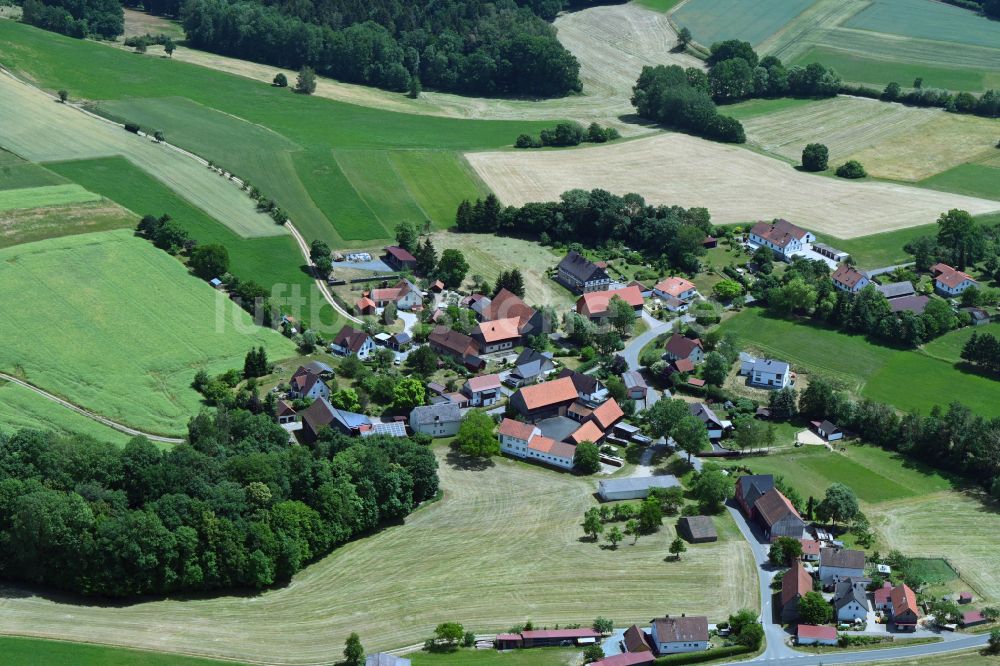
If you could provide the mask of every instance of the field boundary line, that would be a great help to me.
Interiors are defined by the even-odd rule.
[[[46,391],[30,383],[8,374],[0,372],[0,380],[5,380],[27,389],[49,400],[122,433],[134,436],[142,436],[152,441],[170,444],[183,444],[185,440],[181,438],[174,438],[151,434],[119,423],[90,411]]]

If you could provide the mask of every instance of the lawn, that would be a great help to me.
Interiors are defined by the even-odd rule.
[[[815,234],[819,240],[851,254],[859,267],[869,269],[911,262],[914,258],[902,249],[914,239],[925,235],[936,236],[937,230],[936,223],[849,239],[842,239],[820,233]]]
[[[963,164],[919,182],[921,186],[968,195],[1000,200],[1000,167],[989,166],[981,164]]]
[[[849,335],[815,324],[768,317],[762,309],[750,308],[723,323],[722,330],[735,333],[744,346],[792,363],[797,372],[819,373],[841,381],[845,387],[857,394],[888,403],[902,410],[928,410],[935,405],[945,405],[953,401],[960,401],[978,414],[987,417],[1000,416],[1000,382],[958,370],[949,362],[934,358],[920,351],[904,351],[870,343],[863,336]]]
[[[160,215],[166,213],[176,220],[201,244],[218,243],[226,246],[230,257],[230,272],[242,279],[252,279],[280,295],[289,295],[295,289],[309,297],[308,306],[320,308],[315,316],[308,308],[301,318],[318,328],[322,325],[332,328],[338,324],[335,313],[316,292],[313,280],[303,269],[304,261],[295,240],[289,235],[266,238],[242,238],[217,222],[206,213],[179,196],[173,191],[123,158],[106,158],[48,164],[50,169],[71,180],[75,181],[133,211],[139,216],[147,214]]]
[[[0,190],[0,212],[10,210],[25,209],[81,203],[95,202],[101,199],[100,195],[88,191],[77,184],[61,184],[15,189]]]
[[[755,45],[760,44],[779,30],[813,4],[816,0],[758,0],[752,3],[741,0],[691,0],[673,14],[673,19],[679,26],[686,27],[692,32],[695,41],[707,47],[716,42],[728,39],[736,39],[748,41]]]
[[[508,146],[519,133],[535,133],[552,122],[536,122],[464,120],[389,112],[316,97],[303,96],[254,81],[169,59],[139,58],[130,53],[56,35],[6,21],[0,28],[0,62],[49,89],[69,89],[74,98],[93,100],[104,113],[129,118],[164,131],[168,139],[196,153],[203,153],[267,192],[300,223],[307,238],[322,237],[334,244],[391,237],[390,231],[401,215],[427,214],[439,226],[449,226],[453,220],[455,199],[430,207],[417,204],[407,191],[435,190],[442,175],[457,180],[455,188],[462,193],[478,189],[473,176],[463,166],[458,151]],[[341,205],[339,196],[316,196],[316,182],[307,176],[323,169],[338,171],[338,163],[345,167],[346,184],[358,190]],[[447,151],[427,165],[415,164],[404,178],[381,151],[405,149]],[[376,196],[370,187],[371,181],[393,196]],[[341,151],[380,151],[370,154],[358,153],[344,160]],[[302,156],[310,162],[307,170],[296,163]],[[454,162],[441,170],[442,161]]]
[[[582,656],[582,650],[573,648],[538,648],[501,652],[490,650],[457,650],[452,652],[430,653],[422,651],[404,655],[416,666],[565,666],[579,663]]]
[[[188,275],[180,261],[125,230],[57,238],[0,250],[0,283],[4,284],[0,305],[7,314],[0,322],[0,368],[118,422],[159,434],[183,434],[186,421],[200,409],[200,397],[189,385],[199,367],[214,373],[241,366],[244,355],[249,348],[263,344],[275,360],[294,354],[293,344],[276,332],[254,326],[245,312],[201,280]]]
[[[126,435],[42,397],[26,388],[13,383],[0,380],[0,431],[9,432],[26,428],[53,431],[62,434],[81,434],[91,436],[98,440],[110,442],[123,446],[131,437]]]
[[[48,666],[134,666],[138,664],[145,666],[218,666],[235,663],[228,661],[222,661],[144,651],[131,650],[106,646],[22,637],[2,636],[0,640],[0,651],[3,655],[3,663],[9,666],[30,666],[41,664]]]
[[[447,460],[447,449],[438,447],[443,498],[412,513],[403,524],[347,544],[295,576],[290,585],[258,594],[152,601],[123,606],[73,603],[39,595],[9,594],[5,600],[5,631],[42,633],[71,640],[83,639],[187,653],[284,664],[328,663],[338,658],[348,633],[357,630],[368,653],[422,642],[439,622],[457,621],[473,632],[498,632],[529,619],[537,626],[589,625],[598,614],[613,619],[618,627],[645,621],[666,611],[708,615],[711,623],[720,621],[738,608],[758,606],[755,566],[748,546],[728,516],[720,516],[720,542],[692,545],[679,562],[665,560],[674,531],[669,518],[658,533],[607,551],[583,537],[579,524],[586,509],[594,505],[596,481],[501,458],[485,471],[457,467]]]

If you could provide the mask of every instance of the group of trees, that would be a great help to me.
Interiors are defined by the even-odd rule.
[[[803,170],[811,172],[825,171],[828,167],[829,157],[829,152],[826,144],[812,143],[805,146],[802,153],[801,162]],[[837,168],[835,173],[839,177],[849,179],[858,179],[866,177],[867,172],[858,160],[849,160]]]
[[[737,40],[727,40],[713,44],[707,62],[710,67],[707,77],[710,91],[715,101],[722,103],[733,102],[750,98],[773,98],[787,96],[813,98],[830,97],[837,94],[841,80],[835,71],[819,63],[812,63],[805,67],[795,66],[787,68],[775,56],[767,56],[760,60],[750,43]]]
[[[125,46],[134,47],[138,53],[145,53],[149,45],[158,45],[163,46],[165,54],[170,58],[176,49],[176,45],[171,37],[161,33],[156,35],[147,34],[128,37],[123,42]]]
[[[599,247],[613,241],[640,250],[646,257],[688,272],[696,272],[700,267],[699,257],[705,254],[703,240],[714,231],[707,209],[648,205],[640,195],[632,193],[620,196],[601,189],[587,191],[575,189],[563,193],[557,202],[529,203],[519,208],[513,206],[503,207],[493,194],[472,203],[466,200],[460,204],[456,214],[456,226],[459,231],[522,236],[537,238],[544,244],[553,243]]]
[[[179,11],[189,41],[198,48],[292,69],[308,66],[320,73],[343,80],[418,94],[422,86],[462,93],[485,95],[561,96],[581,90],[578,61],[556,40],[554,28],[545,21],[556,15],[548,5],[562,6],[560,0],[543,2],[468,0],[376,0],[364,3],[336,0],[321,3],[265,2],[254,0],[186,0]]]
[[[354,536],[404,518],[417,504],[437,494],[436,459],[427,447],[402,438],[349,438],[327,430],[313,447],[289,446],[286,432],[268,415],[239,410],[219,410],[217,414],[201,413],[189,422],[187,442],[164,453],[143,437],[134,438],[123,448],[82,436],[66,437],[30,430],[0,435],[0,571],[6,579],[42,584],[87,595],[111,597],[242,588],[259,589],[287,580],[306,564]]]
[[[703,422],[697,417],[692,415],[686,402],[679,399],[662,399],[644,412],[644,419],[651,436],[655,438],[672,438],[680,450],[687,453],[689,462],[693,455],[710,447],[707,431]]]
[[[990,333],[980,334],[974,331],[972,335],[963,347],[961,354],[963,360],[995,373],[1000,373],[1000,339]]]
[[[916,271],[929,271],[932,265],[940,261],[956,267],[960,270],[965,270],[970,266],[984,260],[987,272],[1000,274],[1000,226],[986,227],[977,222],[969,212],[958,209],[952,209],[939,216],[937,236],[920,236],[904,246],[904,250],[914,257]]]
[[[631,504],[602,505],[598,507],[592,507],[586,511],[581,528],[596,544],[601,534],[605,534],[605,538],[612,550],[627,536],[631,536],[634,544],[641,536],[652,534],[659,530],[665,513],[676,514],[678,508],[683,502],[683,492],[680,487],[664,489],[653,489],[641,503]],[[606,532],[606,523],[625,522],[623,529],[614,524]]]
[[[23,21],[37,27],[78,38],[91,37],[110,40],[124,33],[124,13],[121,3],[116,0],[24,0],[22,17]]]
[[[640,116],[711,139],[732,143],[744,143],[746,139],[742,124],[733,118],[719,114],[713,100],[708,76],[701,70],[693,67],[684,69],[676,65],[644,66],[633,90],[632,103]]]
[[[554,129],[543,129],[537,138],[527,134],[520,134],[515,141],[515,148],[539,148],[548,146],[561,147],[578,145],[585,142],[596,143],[603,143],[620,138],[619,132],[614,128],[605,128],[595,122],[590,124],[586,129],[576,122],[558,123]]]
[[[923,107],[939,107],[953,113],[972,114],[990,118],[1000,116],[1000,93],[994,90],[988,90],[978,97],[970,92],[953,93],[946,90],[922,87],[922,79],[918,78],[913,83],[913,87],[905,93],[898,82],[891,82],[881,91],[861,86],[847,88],[845,92],[881,99],[890,102],[896,102]]]

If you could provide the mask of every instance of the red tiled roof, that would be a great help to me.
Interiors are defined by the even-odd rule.
[[[976,281],[970,275],[958,270],[942,264],[948,270],[943,270],[937,275],[936,280],[950,288],[955,288],[965,280],[969,280],[976,284]]]
[[[694,363],[688,359],[684,358],[674,360],[673,364],[676,369],[679,373],[688,373],[694,371],[695,367]]]
[[[617,296],[634,308],[641,307],[644,301],[639,287],[631,285],[622,289],[584,293],[577,301],[577,313],[590,317],[602,316],[607,313],[611,299]]]
[[[520,337],[519,329],[519,320],[516,318],[506,318],[480,323],[478,326],[478,333],[486,343],[491,343]]]
[[[349,325],[345,325],[338,333],[333,342],[337,346],[345,348],[354,353],[358,352],[368,339],[368,334]]]
[[[568,459],[572,459],[575,454],[575,446],[562,442],[558,442],[550,438],[540,435],[532,438],[528,444],[528,448],[557,457]]]
[[[877,605],[882,605],[890,602],[892,587],[890,582],[884,582],[882,587],[875,590],[874,593],[874,600]]]
[[[687,279],[675,276],[672,276],[657,283],[654,288],[657,291],[668,294],[676,298],[680,298],[680,295],[690,290],[695,288],[695,285]]]
[[[515,294],[506,289],[502,289],[492,299],[484,314],[485,320],[493,320],[514,318],[518,319],[518,328],[524,327],[537,312]]]
[[[665,350],[674,357],[684,359],[688,358],[695,348],[701,348],[702,346],[700,339],[691,339],[678,333],[674,333],[668,340],[665,346]]]
[[[603,430],[607,430],[619,420],[624,417],[624,412],[614,398],[611,398],[592,411],[592,416]]]
[[[783,606],[813,590],[813,579],[800,562],[796,561],[791,568],[785,574],[782,580],[781,593],[781,602]]]
[[[496,640],[501,641],[518,641],[522,640],[521,635],[519,634],[496,634]]]
[[[962,624],[966,625],[968,624],[981,622],[985,621],[985,618],[981,611],[970,611],[962,614]]]
[[[623,641],[627,651],[632,653],[641,652],[650,652],[651,646],[644,630],[633,624],[623,633]]]
[[[806,237],[806,231],[783,219],[779,219],[772,222],[759,222],[751,228],[750,233],[771,242],[779,247],[783,248],[790,243],[793,238],[801,240]]]
[[[370,297],[376,301],[395,301],[399,299],[401,295],[401,288],[397,287],[393,287],[391,288],[380,288],[372,290]]]
[[[835,628],[831,626],[822,626],[799,624],[797,627],[797,634],[798,638],[815,639],[823,639],[832,640],[837,638],[837,632]]]
[[[521,388],[519,392],[525,405],[528,410],[535,410],[560,403],[573,401],[579,396],[571,377],[564,377],[556,380]]]
[[[568,438],[575,444],[580,444],[581,442],[588,441],[592,443],[596,443],[603,438],[605,433],[597,424],[592,421],[588,421],[571,434]]]
[[[803,554],[808,555],[819,555],[820,551],[820,544],[818,541],[811,539],[798,539],[802,545]]]
[[[890,598],[893,608],[893,616],[898,615],[911,610],[914,614],[918,614],[918,608],[915,594],[907,585],[902,584],[891,589]]]
[[[357,306],[360,310],[364,311],[376,307],[376,303],[368,297],[366,295],[357,301]]]
[[[850,289],[857,285],[857,283],[864,279],[864,275],[851,266],[842,263],[832,275],[832,280]]]
[[[480,392],[500,388],[501,382],[498,374],[489,374],[488,375],[473,377],[467,380],[467,384],[472,392]]]
[[[533,425],[522,423],[513,419],[505,418],[501,423],[498,432],[501,435],[511,437],[525,441],[529,441],[534,433],[535,429]]]
[[[276,413],[278,417],[290,415],[295,415],[296,413],[294,409],[291,404],[284,400],[279,400],[277,404]]]
[[[696,377],[692,377],[687,380],[688,384],[695,387],[702,387],[706,384],[705,380]]]

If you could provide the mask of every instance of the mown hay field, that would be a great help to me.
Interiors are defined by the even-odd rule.
[[[17,384],[0,379],[0,431],[9,433],[21,429],[32,429],[52,431],[63,435],[76,434],[89,435],[101,441],[109,442],[122,446],[129,441],[130,437],[45,398],[30,390]]]
[[[4,190],[0,191],[0,212],[12,210],[20,210],[63,205],[95,202],[100,201],[101,196],[88,191],[77,184],[61,184]]]
[[[696,41],[707,47],[716,42],[731,39],[744,40],[756,45],[764,41],[808,8],[816,0],[758,0],[752,3],[741,0],[689,0],[671,15],[677,24],[688,28]]]
[[[62,236],[125,228],[134,228],[137,223],[137,217],[130,212],[108,200],[102,200],[94,203],[47,207],[34,209],[14,209],[0,212],[0,248]]]
[[[657,533],[607,551],[583,537],[579,524],[586,509],[594,504],[595,481],[498,458],[487,470],[474,471],[453,466],[438,447],[443,498],[414,512],[403,524],[346,545],[298,574],[288,586],[257,595],[151,601],[120,607],[84,604],[13,589],[4,601],[4,631],[277,664],[329,663],[338,659],[349,631],[358,631],[368,652],[424,642],[440,621],[459,621],[472,631],[500,631],[530,619],[538,626],[589,624],[596,615],[605,615],[623,627],[668,611],[706,614],[716,623],[738,608],[758,606],[756,576],[750,549],[728,516],[718,517],[719,542],[690,546],[679,562],[667,561],[667,549],[675,531],[668,523]]]
[[[564,190],[602,188],[620,194],[634,191],[653,203],[708,207],[715,224],[784,217],[804,227],[844,239],[931,223],[945,210],[962,207],[976,215],[1000,210],[998,202],[879,182],[851,182],[799,172],[786,163],[737,147],[715,143],[682,134],[665,134],[593,148],[537,152],[519,151],[471,153],[466,156],[475,170],[504,203],[518,205],[532,201],[555,201]]]
[[[938,109],[921,109],[867,99],[840,96],[803,105],[794,105],[763,115],[756,115],[744,121],[748,141],[764,150],[798,162],[803,148],[810,143],[821,143],[829,147],[831,168],[849,159],[859,159],[871,175],[895,180],[918,181],[967,162],[990,156],[996,151],[997,122],[989,119],[947,113]]]
[[[0,250],[0,305],[6,314],[0,323],[0,369],[106,417],[151,433],[173,435],[185,432],[186,421],[201,408],[200,397],[190,386],[194,373],[201,367],[214,374],[241,365],[245,354],[251,348],[263,344],[274,361],[295,354],[294,345],[277,332],[254,326],[245,312],[201,280],[188,275],[180,261],[125,230],[58,238]]]

